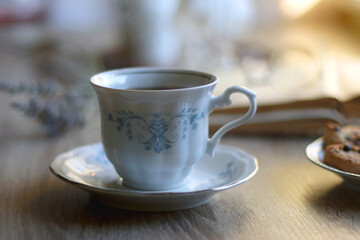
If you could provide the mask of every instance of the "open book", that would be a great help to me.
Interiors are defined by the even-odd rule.
[[[220,79],[219,83],[215,90],[214,95],[220,95],[228,86],[241,85],[247,87],[257,93],[258,111],[252,120],[248,123],[235,129],[232,133],[291,134],[321,134],[323,129],[324,123],[328,121],[333,121],[345,124],[360,124],[360,60],[339,61],[334,59],[329,58],[324,61],[321,76],[310,81],[303,81],[292,84],[291,81],[297,78],[290,73],[275,81],[264,81],[260,84],[242,84],[235,74],[227,72],[221,72],[217,73]],[[239,116],[247,111],[247,100],[233,95],[231,106],[214,111],[210,117],[211,130],[214,131],[224,124]]]

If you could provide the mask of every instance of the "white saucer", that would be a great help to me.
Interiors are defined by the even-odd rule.
[[[325,169],[335,173],[342,177],[344,180],[356,186],[356,187],[360,187],[360,175],[340,170],[325,164],[323,161],[324,152],[323,147],[323,141],[321,137],[310,144],[306,147],[306,155],[309,160],[313,163]]]
[[[235,147],[219,145],[214,158],[205,157],[197,163],[184,186],[175,189],[163,191],[146,191],[133,189],[122,185],[122,180],[106,157],[101,143],[97,143],[92,145],[82,146],[69,151],[57,156],[50,166],[50,169],[55,176],[90,193],[99,201],[105,204],[129,210],[144,211],[172,211],[196,207],[211,201],[216,193],[236,186],[245,182],[255,175],[258,169],[258,166],[256,158]]]

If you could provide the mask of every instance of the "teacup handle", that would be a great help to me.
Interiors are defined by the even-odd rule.
[[[222,95],[211,98],[209,109],[210,114],[214,109],[223,107],[231,104],[231,100],[230,98],[231,94],[236,93],[241,93],[245,95],[249,100],[249,108],[246,114],[237,119],[234,120],[224,125],[217,131],[215,133],[208,141],[207,146],[206,153],[211,156],[214,156],[215,148],[219,142],[221,138],[225,133],[234,128],[239,126],[249,120],[253,117],[255,113],[257,108],[256,99],[256,93],[243,87],[237,86],[227,88]]]

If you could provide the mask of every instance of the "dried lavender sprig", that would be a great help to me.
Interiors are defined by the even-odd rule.
[[[62,104],[44,103],[38,100],[34,99],[30,99],[29,103],[12,102],[11,107],[12,107],[23,112],[26,116],[34,118],[41,123],[50,136],[57,136],[69,129],[82,127],[85,123],[85,119],[77,109],[72,108],[71,103],[62,102]]]
[[[30,94],[47,95],[51,95],[55,94],[57,88],[57,84],[53,83],[45,83],[33,85],[29,84],[21,83],[14,83],[0,82],[0,91],[7,92],[12,94],[16,94],[25,93]]]

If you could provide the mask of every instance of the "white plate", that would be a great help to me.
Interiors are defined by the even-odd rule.
[[[325,164],[323,161],[324,152],[323,147],[323,141],[321,137],[310,144],[306,147],[306,155],[309,160],[319,166],[325,169],[333,172],[337,174],[343,178],[345,180],[350,183],[354,184],[359,187],[360,185],[360,175],[340,170]]]
[[[256,158],[237,148],[223,145],[218,146],[214,158],[205,157],[196,164],[185,185],[179,188],[163,191],[146,191],[129,188],[122,184],[122,180],[106,157],[101,143],[97,143],[92,145],[83,146],[76,148],[57,156],[50,166],[50,169],[55,176],[90,193],[99,201],[105,204],[129,210],[144,211],[172,211],[190,208],[202,205],[212,200],[216,193],[236,186],[247,181],[254,176],[258,169],[258,164]]]

